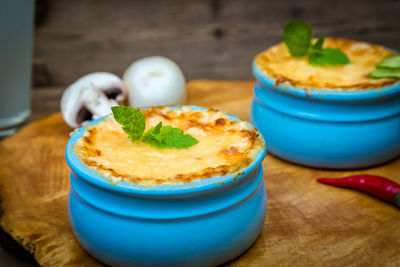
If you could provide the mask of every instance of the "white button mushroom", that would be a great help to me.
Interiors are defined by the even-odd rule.
[[[138,60],[131,64],[125,72],[123,78],[123,79],[129,90],[129,102],[130,106],[136,107],[159,106],[179,104],[183,104],[186,100],[186,85],[184,76],[178,65],[171,60],[167,58],[159,56],[154,56]]]
[[[127,90],[124,84],[119,77],[110,73],[98,72],[89,74],[77,80],[66,89],[61,100],[61,109],[65,122],[70,126],[74,128],[79,127],[86,122],[111,113],[111,106],[117,106],[119,102],[123,101],[127,94]]]

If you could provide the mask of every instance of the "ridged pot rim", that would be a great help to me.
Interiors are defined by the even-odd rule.
[[[71,169],[77,176],[93,185],[107,190],[121,193],[137,195],[160,196],[188,194],[206,191],[223,187],[238,181],[242,179],[249,174],[261,164],[266,154],[267,149],[262,134],[249,122],[229,113],[220,111],[233,121],[245,121],[250,129],[256,129],[260,139],[265,149],[258,152],[249,166],[243,168],[231,174],[193,181],[188,183],[170,185],[172,184],[159,185],[148,187],[122,181],[114,184],[110,182],[110,178],[103,176],[95,170],[91,169],[81,162],[81,160],[75,155],[73,147],[80,137],[82,137],[87,127],[93,126],[103,120],[106,116],[90,122],[86,125],[74,131],[71,136],[66,146],[65,153],[66,161]],[[174,108],[180,108],[184,107],[199,111],[211,110],[208,108],[191,105],[176,105],[167,107]]]
[[[252,66],[252,70],[253,74],[258,81],[264,85],[277,91],[284,94],[312,100],[329,101],[361,101],[395,97],[396,96],[400,96],[400,80],[394,84],[374,89],[348,89],[344,90],[332,89],[307,89],[307,88],[284,85],[276,85],[276,80],[260,70],[253,59]]]

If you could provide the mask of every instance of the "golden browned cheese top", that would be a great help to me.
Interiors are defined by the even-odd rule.
[[[253,160],[255,155],[265,147],[260,139],[257,131],[244,121],[232,121],[222,112],[213,110],[195,111],[187,107],[171,109],[165,108],[150,108],[142,111],[146,118],[146,130],[156,125],[161,121],[165,125],[170,125],[182,129],[186,134],[190,134],[197,139],[199,143],[187,149],[159,149],[140,141],[132,142],[122,128],[111,115],[95,125],[87,128],[84,136],[79,139],[74,146],[75,153],[84,164],[114,181],[124,181],[146,186],[153,186],[159,184],[180,184],[202,179],[238,172],[242,168],[248,166]]]
[[[346,39],[334,38],[326,38],[323,47],[326,48],[335,48],[339,49],[347,55],[351,64],[332,66],[316,66],[309,64],[306,56],[298,58],[295,58],[290,55],[286,46],[284,43],[278,44],[259,54],[255,58],[255,62],[260,71],[275,79],[277,84],[288,84],[306,89],[340,89],[344,90],[359,89],[371,89],[380,88],[397,82],[399,80],[391,79],[372,79],[367,75],[375,69],[375,65],[385,57],[393,55],[393,52],[378,45]]]

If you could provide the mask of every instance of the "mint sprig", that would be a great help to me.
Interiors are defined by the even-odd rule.
[[[181,129],[170,126],[163,126],[161,121],[156,126],[152,127],[143,135],[145,128],[145,115],[138,109],[126,106],[117,106],[111,108],[116,121],[123,126],[124,132],[128,134],[130,139],[134,142],[135,141],[141,139],[141,141],[160,149],[167,148],[177,148],[179,149],[188,148],[198,143],[198,141],[192,136],[184,133]]]
[[[338,49],[330,48],[323,48],[324,38],[320,38],[312,45],[312,29],[310,25],[303,21],[289,21],[286,25],[284,29],[284,42],[288,49],[292,57],[297,57],[308,56],[308,62],[313,65],[323,66],[324,65],[344,65],[350,63],[348,58],[345,53],[344,53]]]
[[[376,69],[368,75],[371,77],[376,79],[385,78],[389,78],[400,79],[400,54],[398,54],[393,56],[387,57],[382,60],[376,65]]]

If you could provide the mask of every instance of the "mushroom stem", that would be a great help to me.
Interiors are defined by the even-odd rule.
[[[95,86],[91,85],[90,87],[83,91],[83,93],[82,97],[84,100],[84,104],[87,109],[88,110],[93,114],[91,119],[96,119],[111,113],[111,107],[113,106],[117,106],[118,104],[115,100],[111,99],[108,99],[105,94],[104,94],[100,91],[95,89]]]

